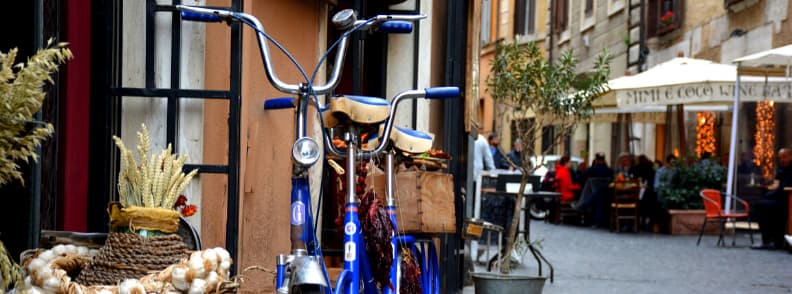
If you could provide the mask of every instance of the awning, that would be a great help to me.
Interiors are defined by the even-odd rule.
[[[786,46],[777,48],[761,52],[736,59],[733,61],[743,67],[767,67],[788,66],[792,65],[792,45],[788,45]]]
[[[705,60],[686,58],[676,58],[658,65],[642,73],[632,76],[620,77],[609,82],[609,87],[616,95],[617,106],[621,108],[628,108],[663,105],[713,103],[731,103],[734,98],[734,85],[737,75],[737,66],[720,64]],[[740,94],[743,101],[771,100],[781,102],[792,102],[792,84],[787,79],[779,78],[770,78],[766,84],[764,77],[743,78],[740,88]]]
[[[666,115],[666,106],[646,106],[642,107],[625,108],[613,107],[596,108],[595,113],[590,122],[604,123],[609,122],[618,122],[618,114],[623,114],[630,113],[632,122],[663,124],[665,123]],[[726,105],[695,105],[685,107],[684,112],[726,112],[731,111],[731,107]]]

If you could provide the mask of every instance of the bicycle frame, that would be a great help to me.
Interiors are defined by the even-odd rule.
[[[382,152],[387,145],[398,104],[405,99],[457,97],[460,90],[454,86],[420,90],[410,90],[399,93],[392,100],[390,110],[379,145],[373,150],[365,151],[358,148],[359,132],[352,126],[343,136],[347,149],[339,150],[332,143],[332,138],[323,130],[325,151],[346,159],[346,180],[347,190],[344,219],[344,269],[339,276],[333,292],[324,264],[320,247],[315,236],[308,178],[308,170],[313,162],[307,164],[294,158],[292,168],[292,186],[290,210],[290,229],[291,255],[280,254],[277,258],[276,287],[280,294],[284,288],[287,294],[294,285],[312,285],[321,286],[325,293],[338,293],[357,294],[360,290],[360,281],[363,281],[365,293],[377,293],[377,289],[372,280],[370,266],[363,248],[362,230],[359,218],[359,201],[355,193],[355,167],[358,159],[369,159]],[[296,137],[293,155],[301,140],[310,138],[306,136],[307,111],[311,101],[310,97],[332,93],[338,83],[350,32],[361,29],[384,28],[389,21],[414,21],[427,17],[423,15],[380,15],[367,20],[357,20],[347,10],[334,16],[334,23],[353,28],[346,31],[340,40],[339,47],[336,53],[334,70],[328,82],[323,85],[313,85],[309,82],[290,85],[282,81],[274,71],[267,42],[268,38],[261,23],[249,14],[200,7],[177,5],[177,9],[181,10],[183,19],[208,22],[239,21],[255,29],[262,59],[268,81],[280,92],[296,95],[295,105],[288,105],[283,101],[278,101],[266,109],[290,108],[295,107]],[[388,210],[396,230],[395,206],[392,200],[392,179],[389,179],[389,201]],[[406,32],[404,23],[398,23],[390,28],[394,32]],[[399,236],[395,236],[392,241],[395,250]],[[316,100],[317,109],[321,112],[322,105]],[[392,280],[397,286],[397,275],[392,275]],[[412,250],[417,250],[414,242],[410,242]]]

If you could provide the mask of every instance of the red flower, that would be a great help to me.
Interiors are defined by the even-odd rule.
[[[187,200],[186,196],[182,195],[179,195],[173,207],[175,209],[177,209],[187,204]]]
[[[195,205],[186,205],[185,207],[181,209],[181,214],[186,217],[188,217],[194,215],[197,211],[197,206]]]
[[[666,26],[672,24],[672,23],[674,19],[674,14],[672,11],[668,11],[663,15],[661,16],[660,21],[662,25]]]

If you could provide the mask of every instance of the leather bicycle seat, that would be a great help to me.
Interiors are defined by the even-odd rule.
[[[432,147],[434,135],[411,129],[394,126],[391,132],[390,137],[392,146],[400,151],[417,154],[429,151]],[[367,147],[371,149],[375,148],[379,143],[379,134],[383,133],[383,126],[380,126],[379,133],[371,136],[367,140]]]
[[[390,104],[387,100],[377,97],[345,95],[330,98],[329,108],[324,112],[323,116],[325,127],[333,127],[346,121],[350,121],[354,123],[365,124],[377,124],[386,120],[390,114]]]
[[[432,147],[434,135],[415,130],[394,126],[390,135],[391,143],[392,141],[394,147],[402,151],[412,153],[423,153],[429,151]]]

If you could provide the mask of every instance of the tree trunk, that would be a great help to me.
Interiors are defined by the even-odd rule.
[[[525,169],[521,168],[522,176],[520,186],[515,202],[514,211],[506,241],[504,254],[501,258],[500,263],[501,273],[505,274],[509,274],[510,270],[510,261],[511,253],[514,249],[517,233],[517,229],[519,225],[520,215],[524,194],[530,174]]]

